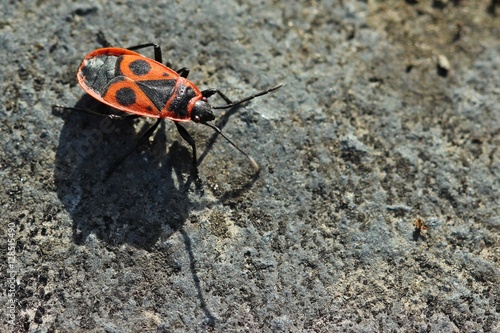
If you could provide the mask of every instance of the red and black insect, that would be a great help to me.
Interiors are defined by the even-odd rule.
[[[196,169],[197,163],[196,146],[193,138],[180,123],[190,121],[203,124],[212,128],[249,159],[255,169],[259,171],[259,166],[252,157],[239,148],[214,125],[207,122],[215,119],[212,109],[226,109],[281,88],[282,83],[237,101],[233,102],[217,89],[209,89],[201,91],[187,78],[189,71],[186,67],[176,70],[171,69],[169,63],[163,65],[160,45],[149,43],[135,46],[127,49],[112,47],[98,49],[88,54],[83,61],[78,71],[77,76],[79,83],[88,94],[97,100],[115,109],[126,112],[126,115],[108,115],[113,119],[119,119],[141,117],[157,118],[156,123],[139,139],[139,143],[145,140],[155,131],[162,119],[169,119],[174,122],[182,138],[189,143],[193,151],[193,163]],[[211,106],[206,99],[217,93],[227,104],[220,106]],[[154,60],[133,51],[153,46],[155,56]],[[111,171],[133,151],[134,147],[115,163]]]

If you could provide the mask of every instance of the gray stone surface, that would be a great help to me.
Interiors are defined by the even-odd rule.
[[[499,331],[500,55],[500,17],[494,1],[376,1],[268,2],[153,1],[69,3],[52,1],[2,2],[0,24],[0,102],[2,250],[2,294],[0,331],[53,332],[484,332]],[[84,55],[99,46],[97,32],[102,31],[113,44],[124,46],[157,41],[176,67],[190,66],[190,79],[202,88],[217,87],[235,99],[282,81],[287,83],[281,90],[225,113],[218,111],[217,123],[264,167],[257,178],[247,160],[209,129],[197,124],[186,125],[197,141],[201,156],[200,183],[191,176],[191,150],[178,135],[172,122],[164,122],[153,138],[127,159],[105,183],[102,179],[113,160],[131,146],[152,121],[141,120],[106,123],[99,117],[71,111],[51,110],[53,104],[103,109],[82,94],[74,75]],[[429,229],[419,235],[413,224],[419,217]],[[14,317],[10,317],[9,301],[15,300]],[[213,96],[213,105],[223,101]]]

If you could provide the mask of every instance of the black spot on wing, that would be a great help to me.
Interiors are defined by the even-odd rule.
[[[137,59],[139,60],[135,60],[128,65],[130,69],[134,74],[138,76],[142,76],[147,74],[150,72],[151,68],[150,64],[146,61],[142,59]]]
[[[153,103],[159,111],[161,111],[170,98],[174,90],[176,80],[146,80],[144,81],[136,81],[138,86],[148,97]]]
[[[109,88],[115,83],[123,81],[126,79],[124,76],[117,76],[113,78],[103,87],[101,92],[100,93],[101,97],[105,98]]]
[[[116,96],[115,96],[118,103],[123,106],[129,106],[135,103],[136,99],[136,95],[133,89],[132,89],[128,87],[124,87],[120,89],[116,92]]]

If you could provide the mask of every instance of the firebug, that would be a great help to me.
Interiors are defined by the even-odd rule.
[[[78,82],[85,92],[95,99],[115,109],[127,113],[123,115],[102,115],[114,119],[120,119],[142,117],[156,118],[157,120],[151,127],[139,140],[137,145],[150,137],[163,119],[168,119],[174,122],[182,138],[192,147],[193,155],[193,164],[197,169],[197,158],[195,141],[181,123],[191,121],[210,127],[223,137],[233,146],[248,158],[254,168],[259,171],[259,166],[254,159],[235,144],[217,127],[209,122],[215,119],[213,110],[230,108],[283,87],[283,83],[261,91],[237,101],[233,102],[218,89],[201,90],[187,78],[189,71],[186,67],[174,71],[169,63],[163,64],[161,48],[158,44],[148,43],[128,48],[106,47],[94,50],[85,57],[77,72]],[[213,106],[208,102],[208,98],[217,93],[227,104],[220,106]],[[154,51],[154,60],[136,52],[135,50],[152,47]],[[135,150],[136,146],[129,150],[115,163],[110,172],[130,154]],[[88,110],[82,110],[94,114],[99,114]]]

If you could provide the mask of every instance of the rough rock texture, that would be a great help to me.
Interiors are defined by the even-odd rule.
[[[499,331],[500,127],[500,9],[497,1],[370,1],[270,2],[150,1],[69,3],[50,1],[3,2],[0,23],[1,149],[0,153],[2,234],[2,280],[0,331],[53,332],[195,332],[479,332]],[[100,46],[99,31],[114,45],[127,46],[156,41],[176,68],[191,67],[190,79],[202,88],[218,87],[234,100],[284,80],[284,88],[227,112],[218,112],[216,123],[262,165],[262,172],[256,177],[248,161],[209,128],[192,123],[186,126],[196,140],[201,154],[200,181],[193,178],[190,149],[167,120],[153,137],[120,165],[106,182],[101,181],[112,162],[131,146],[153,120],[107,122],[99,117],[75,111],[52,109],[54,103],[108,112],[84,95],[74,76],[85,54]],[[215,96],[210,100],[217,106],[224,102]]]

